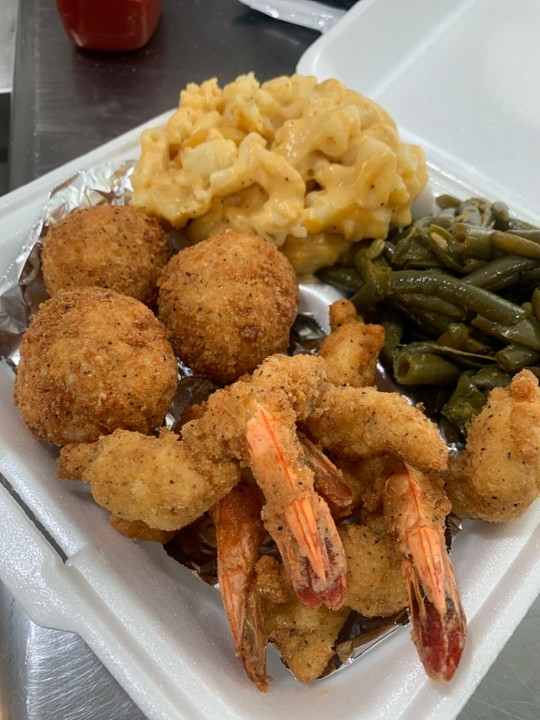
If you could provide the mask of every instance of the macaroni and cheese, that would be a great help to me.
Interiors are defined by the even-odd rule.
[[[364,238],[384,238],[390,227],[411,223],[410,205],[426,183],[427,175],[422,148],[400,142],[394,121],[382,107],[333,79],[318,83],[315,78],[297,75],[279,77],[260,84],[252,74],[246,74],[220,89],[216,79],[189,85],[181,92],[179,106],[165,127],[143,131],[140,158],[133,175],[133,204],[147,213],[168,221],[173,227],[182,228],[193,243],[228,228],[253,231],[282,248],[301,274],[335,262],[349,245]]]

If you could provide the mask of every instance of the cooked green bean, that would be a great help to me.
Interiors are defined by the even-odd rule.
[[[525,311],[519,306],[495,294],[481,288],[472,285],[446,274],[414,271],[395,271],[389,276],[390,286],[390,291],[401,296],[408,292],[420,292],[427,295],[436,295],[449,302],[458,304],[470,311],[479,313],[488,319],[503,324],[513,325],[526,316]]]
[[[430,353],[447,356],[454,362],[458,364],[463,364],[475,367],[482,366],[486,363],[490,363],[494,362],[494,357],[490,354],[472,352],[449,345],[444,345],[437,341],[414,341],[407,344],[406,348],[409,352],[426,353]]]
[[[483,390],[490,390],[496,387],[505,387],[511,382],[511,375],[505,372],[494,364],[492,366],[481,368],[472,375],[471,380],[477,387]]]
[[[506,253],[518,255],[530,258],[540,259],[540,243],[532,239],[528,239],[519,235],[494,230],[491,234],[490,240],[493,247]]]
[[[383,362],[390,364],[398,348],[403,336],[404,328],[404,320],[402,315],[387,307],[384,313],[381,322],[385,332],[385,337],[383,349],[381,354]]]
[[[492,291],[497,291],[515,283],[518,281],[523,270],[532,269],[538,264],[534,259],[520,257],[515,255],[505,255],[488,262],[478,269],[470,273],[463,279],[466,283]]]
[[[467,425],[475,414],[479,412],[485,404],[487,397],[486,393],[481,391],[471,380],[475,371],[466,371],[459,376],[454,390],[450,396],[446,404],[441,408],[441,414],[457,427],[465,434]]]
[[[531,303],[532,311],[536,319],[540,322],[540,287],[536,287],[533,291],[531,298]]]
[[[486,333],[500,339],[513,343],[520,344],[531,349],[540,351],[540,323],[533,318],[529,317],[524,318],[514,325],[507,325],[500,323],[479,315],[471,320],[471,324]]]
[[[421,293],[412,293],[405,293],[399,296],[401,301],[413,308],[418,308],[448,316],[448,319],[463,320],[466,318],[466,311],[458,304],[449,302],[435,295],[425,295]]]
[[[318,273],[319,278],[324,282],[326,282],[348,292],[354,292],[364,285],[364,282],[355,268],[343,267],[322,268]]]
[[[433,353],[411,352],[406,349],[394,355],[393,366],[394,377],[399,384],[406,385],[453,385],[456,381],[460,374],[459,368],[445,358]]]
[[[464,424],[485,402],[487,390],[495,385],[508,383],[513,373],[526,366],[540,376],[540,229],[511,216],[507,205],[476,197],[461,201],[445,194],[437,199],[438,211],[418,219],[407,228],[394,228],[385,240],[353,246],[345,261],[356,269],[348,283],[353,293],[352,299],[358,310],[372,322],[383,322],[387,339],[380,359],[386,368],[392,367],[397,384],[408,384],[408,394],[422,402],[437,395],[437,402],[428,401],[432,411],[439,414],[446,426],[454,422],[463,430]],[[321,276],[342,287],[346,287],[341,269],[333,275],[327,272]],[[444,403],[446,415],[440,413]]]
[[[450,209],[454,210],[460,206],[461,201],[453,196],[448,194],[442,194],[436,198],[436,204],[441,210]]]
[[[437,339],[437,343],[443,346],[447,346],[473,353],[487,356],[491,350],[490,346],[472,335],[471,328],[464,323],[450,323],[443,333]]]
[[[511,218],[508,206],[500,201],[497,201],[492,204],[491,209],[492,214],[494,219],[494,228],[506,231],[509,227],[511,222]]]
[[[515,373],[525,367],[532,365],[540,360],[540,352],[524,346],[515,344],[511,344],[495,353],[495,357],[499,365],[505,370],[511,373]]]
[[[416,234],[400,238],[395,245],[395,250],[391,258],[391,265],[398,268],[426,269],[430,269],[441,265],[437,257],[432,248],[427,241],[424,234],[420,235]]]
[[[487,369],[483,369],[476,372],[469,370],[462,373],[457,381],[455,389],[446,403],[441,410],[441,414],[457,427],[465,434],[467,425],[474,415],[480,411],[486,402],[488,392],[495,387],[502,387],[509,384],[512,377],[494,366]]]
[[[536,228],[525,229],[523,228],[516,229],[513,227],[509,227],[506,231],[507,233],[519,236],[526,239],[537,242],[540,242],[540,229]]]
[[[456,223],[453,227],[453,249],[459,255],[465,257],[471,257],[489,260],[493,254],[493,249],[490,240],[491,231],[487,231],[483,228],[473,227],[465,223]]]

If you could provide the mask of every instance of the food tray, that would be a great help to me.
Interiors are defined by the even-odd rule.
[[[427,679],[405,627],[351,666],[307,687],[296,681],[270,650],[268,670],[274,679],[267,694],[260,693],[247,679],[236,659],[219,595],[153,543],[134,543],[115,532],[82,483],[62,484],[55,479],[55,453],[52,448],[31,438],[11,400],[13,377],[10,367],[0,362],[0,395],[3,411],[0,427],[0,470],[6,481],[0,485],[1,540],[0,578],[37,624],[79,633],[151,720],[216,718],[268,720],[286,715],[296,717],[382,720],[392,716],[403,720],[455,718],[540,590],[540,506],[539,502],[521,519],[499,527],[469,521],[455,540],[452,555],[469,627],[469,637],[460,668],[451,684],[439,685]],[[15,260],[51,190],[81,169],[112,160],[137,158],[141,128],[137,129],[0,199],[0,275]],[[363,1],[311,49],[299,65],[300,72],[314,72],[324,78],[336,47],[345,48],[347,33],[355,37],[371,23],[372,36],[390,9],[398,13],[401,3],[390,0]],[[472,189],[492,197],[488,187],[471,182],[471,172],[462,181],[454,167],[446,168],[428,148],[432,181],[430,191],[468,195]],[[365,89],[339,65],[335,71],[345,82],[376,98],[376,86]],[[496,193],[519,211],[529,198],[511,203],[520,186],[509,184],[515,194]],[[400,122],[399,108],[387,107]],[[438,12],[442,15],[451,3],[442,3]],[[166,114],[147,124],[166,122]],[[412,0],[408,8],[428,5]],[[415,39],[401,28],[411,44]],[[429,202],[429,191],[422,202]]]

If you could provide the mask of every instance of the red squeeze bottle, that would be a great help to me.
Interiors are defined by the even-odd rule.
[[[162,9],[162,0],[56,0],[57,8],[67,34],[73,44],[84,49],[118,51],[135,50],[145,45],[155,31]]]

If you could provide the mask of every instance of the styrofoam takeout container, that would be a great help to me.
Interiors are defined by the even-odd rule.
[[[268,694],[262,694],[248,681],[236,660],[219,594],[166,555],[158,544],[131,542],[117,533],[81,483],[62,484],[55,479],[55,450],[31,437],[12,402],[13,374],[8,366],[0,362],[0,470],[7,482],[0,485],[0,577],[36,623],[79,633],[151,720],[216,718],[267,720],[285,716],[297,717],[383,720],[391,717],[406,720],[455,718],[540,590],[540,502],[519,520],[499,527],[469,521],[454,542],[453,560],[469,627],[468,642],[460,668],[451,684],[439,685],[427,679],[405,628],[345,670],[306,687],[294,680],[271,651],[268,670],[274,679]],[[540,161],[540,144],[532,142],[540,119],[530,62],[540,69],[539,43],[526,42],[540,25],[540,7],[532,0],[518,0],[510,5],[502,0],[437,0],[362,0],[336,27],[312,46],[299,63],[299,72],[336,77],[386,106],[409,139],[426,147],[434,192],[474,193],[505,200],[522,218],[540,221],[533,174]],[[116,140],[0,199],[0,275],[13,262],[40,213],[50,190],[80,170],[106,161],[138,157],[140,127]],[[520,84],[512,85],[499,53],[502,47]],[[529,47],[526,57],[520,52],[522,43]],[[164,123],[166,114],[149,124]]]

